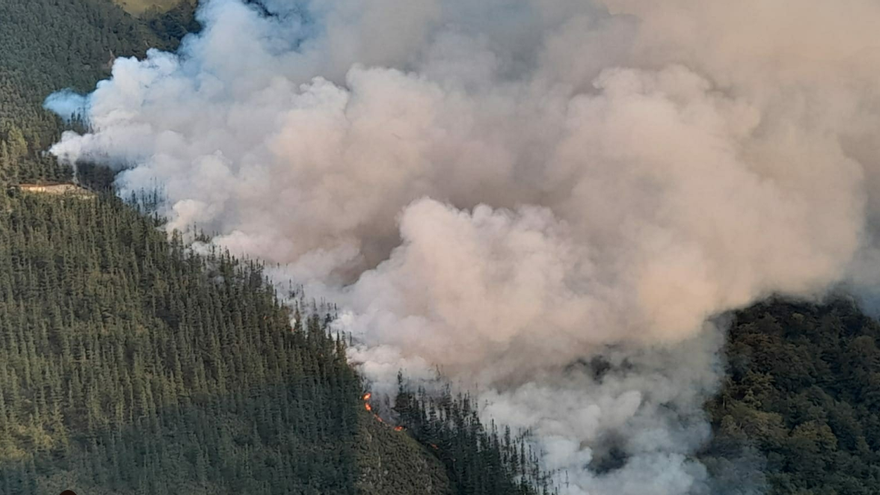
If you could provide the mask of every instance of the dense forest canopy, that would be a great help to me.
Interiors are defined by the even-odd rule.
[[[243,264],[223,255],[204,257],[189,253],[179,240],[167,241],[152,219],[111,198],[44,198],[27,195],[17,200],[2,222],[3,287],[0,323],[5,330],[0,353],[0,432],[3,493],[44,493],[72,487],[87,493],[178,493],[181,486],[193,493],[214,493],[227,488],[250,493],[352,493],[357,476],[354,443],[358,422],[360,382],[345,360],[344,344],[328,333],[317,315],[291,323],[291,314],[281,308],[256,265]]]
[[[732,456],[752,447],[761,453],[771,494],[826,495],[866,495],[880,492],[880,336],[880,325],[875,319],[865,316],[850,299],[840,299],[824,305],[770,301],[736,313],[726,350],[728,375],[721,393],[707,405],[716,434],[706,451],[706,456]]]
[[[168,11],[157,11],[137,19],[114,5],[110,0],[34,0],[25,2],[5,0],[0,3],[0,43],[4,48],[0,53],[0,170],[6,179],[16,181],[67,180],[71,171],[45,156],[45,149],[59,137],[62,124],[58,117],[41,109],[44,100],[51,92],[66,88],[81,92],[92,88],[99,79],[108,75],[114,58],[118,56],[143,56],[149,47],[172,48],[184,34],[198,28],[193,19],[194,4],[185,2]]]

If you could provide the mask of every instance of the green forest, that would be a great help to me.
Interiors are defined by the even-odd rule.
[[[110,0],[0,0],[0,183],[0,493],[6,495],[58,493],[65,489],[92,494],[183,494],[218,493],[527,495],[554,493],[535,453],[518,433],[480,422],[472,398],[409,389],[403,376],[393,410],[401,429],[381,422],[364,408],[365,383],[345,360],[346,337],[329,331],[333,308],[320,306],[301,293],[295,309],[282,305],[258,263],[234,258],[225,253],[196,254],[178,236],[167,237],[151,210],[113,196],[110,171],[83,165],[78,175],[91,194],[50,195],[29,193],[19,185],[70,181],[74,173],[44,153],[66,125],[41,107],[49,93],[67,87],[83,92],[108,75],[114,56],[143,56],[148,47],[172,48],[187,33],[197,30],[191,2],[134,17]],[[845,296],[823,305],[774,300],[734,313],[725,352],[727,374],[720,393],[705,406],[716,435],[699,456],[721,480],[739,458],[754,459],[771,495],[855,495],[880,493],[880,325]],[[736,486],[726,486],[723,493],[739,493]]]
[[[842,297],[822,306],[773,300],[736,313],[727,344],[728,375],[721,393],[707,405],[715,431],[715,436],[705,455],[716,460],[734,456],[746,449],[755,449],[761,453],[765,464],[763,469],[772,494],[823,495],[863,495],[880,493],[880,324],[862,313],[852,301]]]
[[[156,12],[137,18],[130,16],[110,0],[30,0],[26,1],[2,0],[0,4],[0,86],[0,178],[7,181],[67,180],[72,172],[42,153],[59,137],[62,125],[58,117],[42,109],[42,102],[51,92],[66,88],[81,91],[91,89],[98,80],[109,75],[113,59],[118,56],[143,56],[150,47],[171,48],[188,32],[198,28],[193,18],[193,5],[185,2],[166,12]]]

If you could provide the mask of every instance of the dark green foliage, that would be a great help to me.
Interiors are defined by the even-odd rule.
[[[74,196],[48,197],[23,193],[0,219],[0,485],[4,494],[36,494],[71,489],[89,493],[233,493],[534,494],[528,484],[540,480],[536,459],[522,444],[482,428],[468,400],[420,398],[405,416],[413,434],[431,448],[420,447],[409,436],[375,420],[363,410],[360,380],[345,359],[345,343],[327,332],[327,318],[311,307],[308,318],[288,314],[264,281],[259,265],[237,261],[227,255],[196,256],[175,236],[169,243],[156,220],[109,196],[86,199]]]
[[[115,174],[111,169],[88,162],[80,162],[77,166],[77,182],[84,187],[97,192],[109,193],[113,191],[113,183],[115,179]],[[141,202],[149,198],[149,195],[144,197],[138,197],[133,200],[136,202]]]
[[[855,304],[842,299],[824,306],[776,302],[759,305],[737,313],[726,350],[729,374],[721,394],[707,405],[717,434],[705,454],[711,463],[720,458],[733,457],[749,448],[757,448],[766,458],[765,470],[772,494],[855,495],[880,493],[880,351],[880,324],[861,313]]]
[[[172,48],[187,31],[196,28],[192,16],[193,6],[188,3],[163,14],[153,14],[140,19],[132,17],[109,0],[0,0],[0,134],[0,179],[28,182],[39,180],[57,181],[70,179],[71,171],[42,152],[59,138],[62,125],[61,119],[42,109],[43,100],[52,92],[66,88],[84,92],[92,90],[98,80],[108,76],[113,58],[117,56],[143,56],[149,47]]]
[[[361,427],[358,434],[356,449],[358,453],[360,475],[358,483],[359,493],[382,495],[452,495],[454,491],[448,477],[444,466],[434,454],[433,449],[419,444],[406,431],[396,431],[391,425],[379,421],[371,415],[365,412],[359,415],[361,419]]]
[[[41,493],[59,481],[87,492],[141,493],[206,493],[216,489],[250,493],[353,493],[357,472],[354,443],[358,427],[360,380],[345,361],[345,345],[327,334],[322,319],[315,315],[291,329],[288,312],[279,305],[255,264],[237,262],[227,255],[195,256],[176,237],[169,243],[156,222],[114,199],[44,198],[24,195],[0,221],[0,485],[4,494]]]
[[[439,395],[409,390],[399,375],[399,388],[394,407],[399,423],[418,440],[432,450],[446,466],[449,477],[453,482],[459,495],[544,495],[555,493],[549,485],[545,474],[540,470],[538,457],[521,437],[513,438],[509,429],[499,432],[494,423],[487,428],[480,422],[474,402],[467,396],[454,397],[448,392]]]
[[[195,19],[195,14],[196,4],[195,0],[181,0],[178,4],[170,9],[162,11],[155,10],[144,14],[141,18],[149,27],[151,31],[161,38],[163,42],[169,45],[175,45],[185,34],[196,32],[200,30],[200,26]]]

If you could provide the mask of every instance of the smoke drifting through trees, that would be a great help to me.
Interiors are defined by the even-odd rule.
[[[207,0],[199,11],[203,33],[187,38],[177,54],[152,51],[146,61],[117,59],[112,75],[87,100],[90,135],[67,134],[51,151],[66,160],[97,160],[125,168],[118,181],[122,192],[162,183],[172,230],[196,225],[219,233],[214,243],[282,265],[279,276],[291,276],[347,308],[339,322],[364,344],[351,352],[368,376],[391,391],[398,368],[426,376],[434,366],[478,389],[485,413],[508,425],[531,429],[571,494],[684,494],[708,491],[706,470],[688,458],[710,434],[700,406],[716,385],[720,332],[705,319],[773,292],[812,297],[841,282],[872,283],[878,173],[877,127],[880,65],[873,22],[880,17],[880,6],[871,1],[805,1],[491,0],[263,1],[260,9],[239,0]],[[59,112],[75,106],[62,95],[47,102]],[[600,354],[611,367],[600,373],[587,363]]]

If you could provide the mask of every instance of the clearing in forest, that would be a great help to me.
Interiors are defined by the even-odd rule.
[[[183,1],[192,1],[190,0],[114,0],[114,2],[120,5],[126,11],[133,15],[139,15],[153,8],[163,11],[169,10]]]

